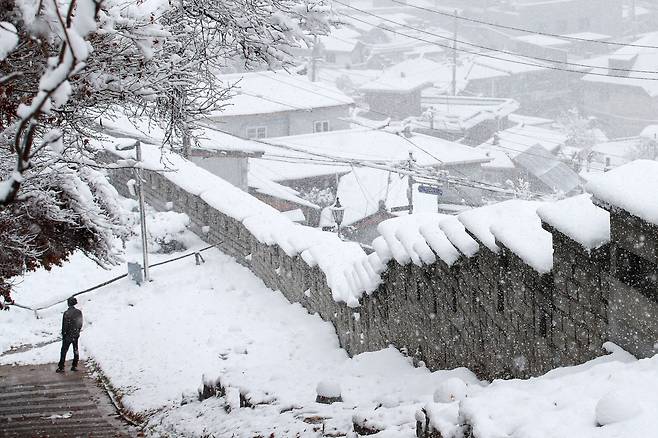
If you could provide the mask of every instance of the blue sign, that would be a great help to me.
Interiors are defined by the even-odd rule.
[[[430,194],[439,196],[443,194],[443,192],[441,188],[433,186],[423,185],[419,185],[418,188],[418,192],[426,194]]]

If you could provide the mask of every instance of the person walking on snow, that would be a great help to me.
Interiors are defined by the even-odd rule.
[[[83,316],[81,311],[75,307],[77,300],[74,296],[67,299],[68,309],[64,312],[62,322],[62,343],[60,359],[56,372],[63,373],[67,353],[70,346],[73,345],[73,351],[74,355],[72,364],[71,371],[77,371],[77,367],[79,359],[78,341],[83,322]]]

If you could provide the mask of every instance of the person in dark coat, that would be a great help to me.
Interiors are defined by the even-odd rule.
[[[74,358],[72,364],[71,371],[77,371],[77,367],[79,359],[78,341],[83,322],[83,318],[82,313],[79,309],[75,308],[78,300],[74,297],[70,297],[67,301],[68,309],[64,312],[62,322],[62,343],[60,359],[57,370],[56,371],[60,373],[64,372],[65,359],[70,346],[73,345]]]

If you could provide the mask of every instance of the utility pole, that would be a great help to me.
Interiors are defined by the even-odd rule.
[[[315,35],[313,48],[311,56],[311,81],[316,83],[317,79],[317,64],[319,52],[319,41],[317,35],[316,37]]]
[[[451,86],[453,96],[456,96],[457,92],[457,45],[458,23],[458,12],[455,8],[454,15],[454,29],[453,36],[452,59],[452,88]]]
[[[413,191],[414,179],[411,173],[413,171],[415,160],[413,156],[413,152],[410,151],[408,161],[408,169],[410,173],[408,176],[408,187],[407,191],[408,205],[408,210],[410,215],[413,214]]]
[[[638,29],[637,23],[636,0],[631,0],[631,11],[632,23],[632,27],[633,39],[637,38],[637,27]]]
[[[144,198],[142,174],[143,170],[141,143],[138,139],[135,144],[136,152],[136,159],[140,166],[137,170],[137,178],[140,216],[140,220],[142,243],[144,270],[144,280],[147,284],[150,280],[149,268],[148,251],[147,231],[146,227],[145,206]]]
[[[143,258],[144,282],[150,282],[148,252],[148,246],[144,197],[143,186],[143,177],[142,179],[143,167],[141,143],[139,140],[135,140],[135,142],[131,144],[127,144],[116,146],[116,149],[120,151],[136,150],[136,159],[137,163],[134,169],[136,180],[138,201],[139,203],[140,222]]]

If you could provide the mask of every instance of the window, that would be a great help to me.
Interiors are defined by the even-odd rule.
[[[336,63],[336,54],[334,53],[326,53],[325,58],[325,60],[329,63]]]
[[[319,132],[326,132],[330,130],[329,125],[329,121],[315,121],[314,124],[314,132],[318,133]]]
[[[267,137],[267,127],[248,127],[246,130],[246,134],[247,138],[253,139],[254,138],[263,138]]]
[[[591,23],[589,18],[587,17],[581,17],[579,20],[579,30],[584,31],[586,31],[590,29],[591,27]]]

